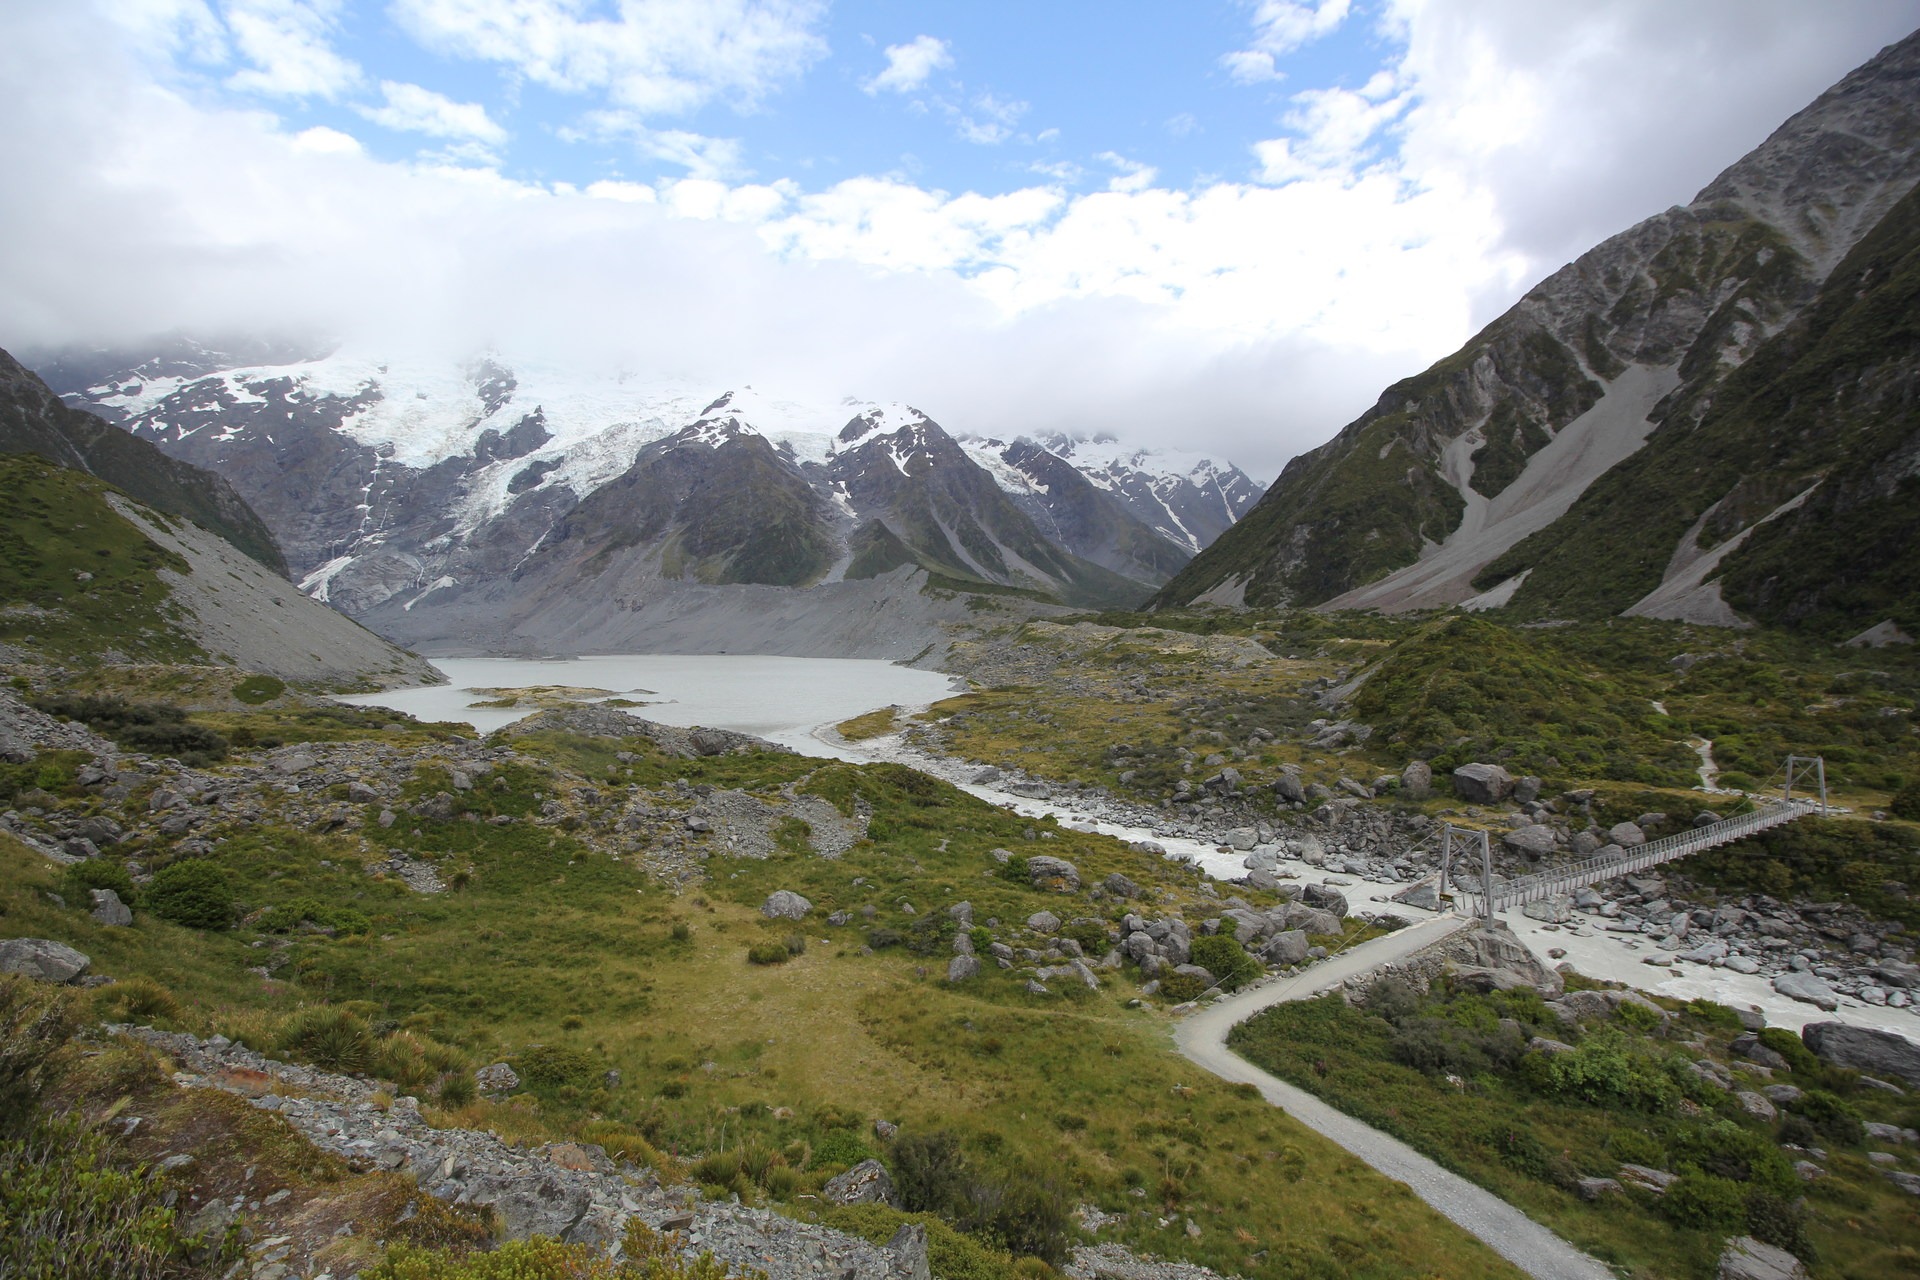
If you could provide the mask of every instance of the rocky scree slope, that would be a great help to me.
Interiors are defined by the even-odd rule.
[[[270,517],[305,589],[358,617],[389,603],[402,610],[425,593],[506,584],[565,527],[573,538],[598,536],[586,521],[610,518],[606,539],[629,539],[650,528],[651,573],[662,583],[791,587],[877,574],[907,560],[967,582],[1034,590],[1082,604],[1133,601],[1164,580],[1214,527],[1213,506],[1230,512],[1252,485],[1231,466],[1182,457],[1163,465],[1148,451],[1098,459],[1096,484],[1148,499],[1099,503],[1095,529],[1045,517],[1031,481],[1009,467],[957,449],[937,425],[905,406],[790,404],[742,388],[714,400],[682,385],[577,375],[485,357],[455,369],[341,352],[317,359],[249,368],[217,353],[186,351],[157,360],[97,353],[46,355],[64,393],[178,456],[218,470]],[[617,481],[630,504],[586,501]],[[743,437],[759,438],[765,450],[736,450]],[[702,445],[713,468],[701,468],[691,445]],[[1086,491],[1077,471],[1061,483]],[[844,440],[850,420],[867,424]]]
[[[288,581],[215,532],[136,502],[94,475],[54,465],[38,455],[0,456],[0,482],[9,496],[0,523],[0,656],[7,660],[213,663],[290,679],[350,685],[368,681],[389,685],[438,681],[430,665],[300,592]],[[123,440],[150,453],[152,447],[123,436]]]
[[[1822,544],[1853,528],[1903,566],[1915,543],[1899,545],[1885,506],[1911,474],[1914,439],[1900,327],[1884,327],[1900,303],[1904,199],[1920,175],[1920,37],[1908,37],[1849,75],[1704,189],[1692,203],[1646,220],[1553,274],[1455,354],[1387,390],[1376,405],[1327,444],[1295,459],[1252,512],[1166,585],[1155,603],[1294,604],[1391,609],[1506,605],[1527,616],[1599,616],[1632,611],[1725,624],[1740,621],[1721,586],[1758,617],[1784,621],[1845,616],[1864,625],[1906,569],[1869,573]],[[1822,540],[1812,509],[1787,503],[1818,502],[1830,535]],[[1804,551],[1819,573],[1783,569]],[[1801,495],[1845,456],[1814,497]],[[1733,376],[1764,354],[1767,371]]]

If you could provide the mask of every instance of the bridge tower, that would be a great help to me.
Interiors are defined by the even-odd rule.
[[[1496,918],[1492,880],[1493,874],[1489,833],[1485,830],[1456,826],[1449,821],[1443,828],[1440,873],[1438,886],[1439,894],[1443,897],[1448,893],[1453,857],[1455,834],[1465,838],[1462,844],[1470,846],[1477,841],[1481,857],[1481,905],[1485,926],[1491,928]]]
[[[1783,799],[1790,803],[1793,798],[1793,790],[1796,780],[1804,783],[1811,774],[1818,789],[1820,808],[1823,817],[1828,811],[1828,799],[1823,756],[1809,757],[1790,755],[1786,757]]]

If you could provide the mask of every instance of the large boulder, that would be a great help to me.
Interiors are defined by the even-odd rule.
[[[1448,951],[1456,963],[1456,976],[1465,984],[1487,990],[1498,989],[1509,990],[1530,987],[1548,996],[1556,996],[1564,992],[1564,982],[1559,973],[1543,964],[1526,945],[1503,924],[1493,928],[1477,927],[1465,930],[1448,943]]]
[[[1416,760],[1409,763],[1401,772],[1399,791],[1401,796],[1410,800],[1424,800],[1430,795],[1432,786],[1432,769],[1426,761]]]
[[[1271,785],[1276,796],[1282,801],[1289,804],[1305,802],[1306,793],[1298,774],[1283,772]]]
[[[977,956],[970,954],[957,954],[950,960],[947,972],[948,983],[961,983],[977,976],[981,971],[981,964]]]
[[[1554,830],[1548,825],[1536,823],[1513,830],[1502,836],[1502,844],[1511,851],[1521,854],[1531,860],[1536,860],[1554,851],[1557,842]]]
[[[1852,1026],[1837,1022],[1818,1022],[1805,1026],[1800,1034],[1808,1048],[1824,1062],[1857,1070],[1879,1078],[1897,1077],[1916,1087],[1920,1087],[1920,1044],[1894,1033]]]
[[[807,917],[814,905],[803,896],[791,890],[778,890],[768,896],[761,909],[763,915],[770,919],[785,919],[797,921]]]
[[[1456,795],[1470,803],[1495,804],[1503,802],[1511,795],[1516,780],[1501,766],[1485,763],[1470,763],[1457,767],[1452,774],[1452,782]]]
[[[1028,869],[1032,885],[1037,888],[1054,889],[1070,892],[1078,889],[1082,881],[1075,865],[1065,859],[1044,855],[1028,858]]]
[[[1308,957],[1309,945],[1306,933],[1296,928],[1275,934],[1261,951],[1262,959],[1269,965],[1297,965],[1305,962]]]
[[[133,919],[131,910],[112,888],[91,890],[91,918],[104,926],[117,927],[131,926]]]
[[[1320,884],[1306,884],[1301,889],[1300,898],[1307,906],[1327,912],[1337,917],[1345,917],[1350,907],[1346,898],[1338,889]]]
[[[822,1197],[830,1203],[844,1205],[876,1203],[897,1207],[899,1202],[894,1182],[884,1165],[876,1159],[867,1159],[829,1180],[822,1189]]]
[[[52,983],[74,983],[86,974],[91,964],[89,957],[69,946],[53,940],[29,938],[16,938],[0,941],[0,973],[10,973]]]
[[[1809,1272],[1795,1255],[1749,1236],[1729,1239],[1719,1262],[1715,1280],[1807,1280]]]
[[[1812,1004],[1824,1011],[1833,1011],[1838,1008],[1839,998],[1837,993],[1823,980],[1809,973],[1799,972],[1788,972],[1777,976],[1773,982],[1773,988],[1778,993],[1800,1001]]]

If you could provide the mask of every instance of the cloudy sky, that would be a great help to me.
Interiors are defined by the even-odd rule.
[[[1534,282],[1597,241],[1690,195],[1846,71],[1920,24],[1920,0],[1305,0],[842,0],[0,0],[0,347],[126,342],[157,332],[321,334],[373,346],[581,361],[804,395],[908,399],[956,430],[1112,430],[1129,439],[1214,450],[1266,476],[1366,408],[1385,384],[1447,354]]]

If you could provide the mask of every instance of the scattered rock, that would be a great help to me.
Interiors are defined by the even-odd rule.
[[[12,973],[52,983],[74,983],[86,974],[91,962],[88,956],[63,943],[47,939],[16,938],[0,941],[0,973]]]
[[[1897,1034],[1834,1022],[1811,1023],[1802,1029],[1801,1036],[1808,1048],[1824,1062],[1882,1076],[1893,1076],[1913,1086],[1920,1086],[1920,1044]]]
[[[91,889],[92,909],[90,913],[93,919],[104,926],[115,927],[131,926],[133,919],[131,909],[122,901],[114,889]]]
[[[867,1159],[828,1181],[822,1189],[822,1197],[832,1203],[843,1205],[877,1203],[898,1207],[899,1202],[895,1186],[885,1166],[878,1159]]]
[[[1053,912],[1043,910],[1030,915],[1026,922],[1027,927],[1034,932],[1048,935],[1057,933],[1061,926],[1061,921]]]
[[[763,915],[770,919],[785,919],[797,921],[803,919],[811,912],[813,905],[808,899],[794,891],[782,889],[770,894],[761,909]]]
[[[1451,775],[1454,792],[1465,801],[1480,804],[1497,804],[1505,801],[1513,791],[1515,780],[1502,766],[1484,763],[1470,763],[1456,768]]]
[[[959,983],[977,976],[981,970],[981,963],[977,956],[969,954],[960,954],[953,957],[949,962],[947,973],[948,983]]]
[[[1838,1008],[1839,996],[1828,983],[1810,973],[1800,972],[1789,972],[1777,976],[1773,981],[1773,989],[1778,993],[1793,999],[1812,1004],[1824,1011],[1832,1011]]]
[[[1034,887],[1069,892],[1078,890],[1081,883],[1080,875],[1075,865],[1064,859],[1046,855],[1039,855],[1028,858],[1029,876]]]
[[[507,1093],[518,1089],[521,1083],[518,1075],[506,1062],[498,1062],[479,1069],[475,1073],[475,1084],[481,1093]]]
[[[1719,1260],[1716,1280],[1808,1280],[1809,1271],[1793,1254],[1748,1236],[1742,1236],[1729,1240]]]
[[[1409,763],[1401,772],[1399,789],[1402,796],[1411,800],[1424,800],[1431,794],[1432,782],[1432,771],[1430,765],[1424,761],[1416,760]]]

